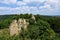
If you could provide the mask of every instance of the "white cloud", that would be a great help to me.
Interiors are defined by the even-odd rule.
[[[41,14],[50,15],[59,15],[60,5],[60,0],[47,0],[44,6],[40,6],[39,9],[40,7],[40,12]]]
[[[46,2],[46,4],[51,5],[52,9],[54,9],[54,11],[59,9],[60,8],[60,4],[59,0],[50,0]]]
[[[37,14],[38,10],[37,7],[31,7],[27,6],[23,6],[21,7],[12,8],[8,7],[0,7],[0,10],[1,10],[5,13],[12,13],[10,14],[19,13],[35,13],[36,12]],[[0,12],[1,12],[2,11],[0,11]]]
[[[1,3],[10,4],[14,4],[18,1],[16,0],[0,0]]]
[[[36,7],[30,7],[30,11],[33,12],[37,12],[35,13],[39,12],[38,8]]]
[[[17,5],[22,6],[22,5],[26,5],[26,3],[24,2],[19,1],[18,0]]]
[[[23,0],[23,2],[27,2],[26,3],[31,1],[29,0]]]
[[[60,8],[60,4],[59,0],[47,0],[44,6],[40,6],[39,9],[42,9],[44,12],[44,9],[46,9],[52,12],[53,11],[58,11]]]
[[[16,3],[18,1],[16,0],[11,0],[8,2],[12,3]]]
[[[28,3],[33,2],[44,2],[46,0],[23,0],[23,1]]]
[[[43,5],[45,6],[40,6],[39,9],[43,9],[48,8],[46,9],[51,9],[50,5]]]
[[[59,0],[46,0],[50,3],[50,2],[53,3],[59,3]]]
[[[29,12],[34,13],[43,13],[41,14],[47,13],[45,14],[52,13],[58,13],[60,10],[60,0],[25,0],[21,1],[13,0],[1,0],[0,2],[8,4],[16,4],[20,6],[15,8],[7,7],[0,7],[0,12],[3,11],[5,13],[31,13]],[[43,6],[39,6],[39,9],[36,5],[35,7],[31,6],[30,7],[27,5],[26,4],[34,2],[32,3],[36,3],[37,6],[37,3],[44,3],[42,2],[46,1],[44,5]],[[32,4],[31,3],[31,5],[32,5]],[[22,5],[23,5],[23,6],[22,7]]]

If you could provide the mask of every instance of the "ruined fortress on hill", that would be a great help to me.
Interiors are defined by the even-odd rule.
[[[29,22],[25,21],[27,20],[25,19],[20,18],[17,22],[17,20],[13,20],[9,27],[10,32],[10,36],[17,35],[21,32],[22,28],[25,30],[27,30],[27,26],[29,25]],[[35,16],[34,18],[33,14],[31,18],[34,20],[35,20]]]

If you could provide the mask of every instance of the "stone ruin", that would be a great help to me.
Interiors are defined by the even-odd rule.
[[[10,31],[10,36],[17,35],[21,32],[22,28],[21,30],[22,27],[24,30],[27,30],[27,27],[29,23],[25,20],[27,19],[20,19],[17,21],[18,20],[13,20],[9,27]]]

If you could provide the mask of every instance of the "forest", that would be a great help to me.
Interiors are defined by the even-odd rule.
[[[33,16],[35,16],[35,20],[31,19],[31,16],[34,14],[18,14],[20,15],[14,14],[16,15],[0,15],[0,40],[60,40],[60,16],[48,16],[37,14]],[[14,19],[18,20],[20,18],[29,19],[29,21],[27,21],[31,24],[28,25],[28,30],[26,31],[25,32],[22,28],[22,31],[19,35],[15,36],[15,35],[11,37],[9,35],[9,26],[13,19],[14,21]],[[36,24],[35,22],[36,20]]]

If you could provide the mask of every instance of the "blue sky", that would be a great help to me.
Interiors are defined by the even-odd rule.
[[[27,13],[39,14],[44,15],[60,15],[60,0],[0,0],[0,15],[10,14],[14,14]]]

